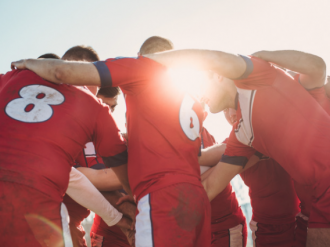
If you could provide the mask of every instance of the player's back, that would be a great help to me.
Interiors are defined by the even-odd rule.
[[[253,64],[251,73],[246,79],[235,81],[235,83],[238,88],[239,97],[243,118],[245,115],[244,129],[252,133],[247,139],[251,143],[240,141],[247,145],[253,146],[256,150],[266,155],[275,159],[297,182],[305,184],[314,184],[317,179],[323,176],[325,170],[330,170],[329,166],[325,161],[327,158],[328,154],[325,144],[330,142],[330,118],[321,107],[302,86],[297,84],[293,78],[280,69],[275,68],[265,61],[252,57],[251,60]],[[313,164],[301,167],[303,163]]]
[[[0,129],[0,159],[1,179],[24,184],[42,191],[48,194],[53,193],[55,197],[64,195],[68,182],[68,176],[74,159],[86,142],[92,139],[97,117],[102,108],[92,95],[83,89],[79,89],[73,86],[53,84],[44,80],[32,72],[27,70],[11,71],[0,77],[1,82],[0,97],[1,118]]]

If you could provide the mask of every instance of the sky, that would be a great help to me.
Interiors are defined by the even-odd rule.
[[[10,68],[10,62],[24,58],[35,58],[44,53],[52,52],[62,56],[66,50],[75,45],[83,44],[92,46],[99,54],[101,59],[105,59],[119,56],[135,56],[141,45],[148,37],[156,35],[171,39],[176,49],[193,48],[211,49],[247,55],[260,50],[274,50],[293,49],[315,54],[323,58],[326,63],[330,62],[330,36],[327,32],[330,22],[330,1],[326,0],[301,1],[293,0],[278,0],[274,1],[264,0],[206,0],[202,1],[192,0],[159,0],[155,1],[147,0],[96,0],[92,1],[78,0],[65,0],[48,1],[34,0],[26,1],[20,0],[16,1],[0,0],[0,73],[6,73]],[[204,125],[215,137],[220,142],[228,136],[231,128],[224,118],[222,113],[217,114],[209,114]],[[124,131],[124,113],[125,109],[122,96],[119,105],[114,115],[121,130]]]

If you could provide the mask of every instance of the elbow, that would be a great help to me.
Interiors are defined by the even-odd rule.
[[[66,66],[56,66],[54,72],[54,77],[57,83],[65,83],[68,77],[68,72],[66,68],[64,67]]]
[[[326,64],[325,62],[321,57],[315,56],[314,63],[313,62],[313,67],[311,69],[313,70],[312,73],[317,76],[321,78],[321,77],[324,78],[326,77]]]

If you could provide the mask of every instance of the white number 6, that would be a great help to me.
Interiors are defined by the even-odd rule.
[[[199,135],[200,126],[198,117],[195,111],[192,109],[195,102],[192,98],[192,97],[186,94],[183,99],[182,103],[181,104],[179,116],[180,122],[181,127],[183,131],[188,138],[193,141],[200,136]]]
[[[14,119],[22,122],[33,123],[37,123],[46,121],[51,118],[53,114],[53,108],[49,105],[58,105],[63,103],[65,98],[60,92],[50,87],[45,86],[41,85],[30,85],[22,88],[19,92],[19,95],[23,98],[18,98],[13,100],[9,102],[5,108],[5,111],[7,115]]]

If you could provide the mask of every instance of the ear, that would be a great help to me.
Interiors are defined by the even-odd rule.
[[[141,56],[140,52],[138,52],[137,55],[140,56]]]

